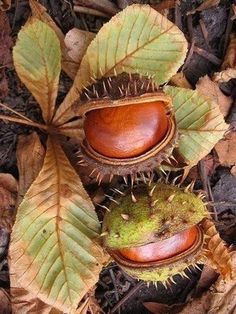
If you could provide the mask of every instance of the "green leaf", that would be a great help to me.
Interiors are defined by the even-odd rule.
[[[100,231],[100,226],[93,205],[83,187],[79,177],[73,169],[61,148],[54,138],[49,138],[43,167],[38,176],[26,194],[18,210],[15,224],[13,228],[10,247],[11,267],[11,272],[17,280],[17,285],[31,292],[35,296],[39,297],[42,301],[55,307],[67,313],[75,310],[80,300],[97,281],[102,265],[104,255],[100,246],[94,242]]]
[[[50,122],[53,116],[55,108],[55,103],[57,95],[58,89],[59,76],[61,68],[61,59],[60,44],[58,38],[52,29],[44,23],[32,17],[27,24],[22,28],[18,35],[18,39],[13,51],[13,58],[16,71],[21,80],[31,92],[40,106],[42,110],[43,117],[46,123]]]
[[[74,79],[78,70],[82,57],[81,58],[80,60],[74,60],[69,56],[69,52],[67,47],[65,43],[65,36],[61,30],[53,20],[47,12],[47,9],[36,0],[29,0],[29,4],[31,8],[32,14],[33,17],[38,19],[47,24],[56,34],[60,42],[62,58],[61,63],[62,68],[68,76],[72,79]],[[83,44],[87,49],[88,43],[88,37],[92,37],[90,32],[85,32],[83,33],[90,34],[86,39],[83,43]]]
[[[217,104],[212,100],[201,94],[200,92],[188,89],[166,86],[163,90],[172,97],[178,129],[180,135],[178,148],[179,152],[184,158],[189,165],[193,166],[200,160],[210,152],[215,145],[223,136],[228,127],[224,120],[224,118]]]
[[[70,91],[62,104],[56,113],[54,121],[57,124],[63,123],[73,116],[73,112],[69,111],[74,101],[77,99],[82,88],[92,83],[92,78],[97,79],[106,76],[111,76],[117,73],[125,72],[130,73],[139,73],[146,75],[153,76],[156,83],[161,84],[169,80],[183,63],[187,52],[187,42],[182,32],[174,24],[148,5],[132,5],[116,15],[106,24],[102,28],[89,46],[80,66],[73,85]]]

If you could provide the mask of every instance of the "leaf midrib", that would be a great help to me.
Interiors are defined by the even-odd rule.
[[[65,262],[63,248],[62,243],[60,237],[60,232],[59,225],[62,219],[60,216],[61,202],[61,196],[60,198],[61,192],[61,177],[60,164],[59,159],[56,153],[57,150],[55,144],[54,144],[52,139],[50,139],[55,162],[55,167],[57,178],[56,177],[58,190],[57,199],[57,207],[56,224],[55,229],[56,227],[57,240],[58,244],[59,252],[62,262],[62,266],[66,282],[67,289],[69,298],[71,305],[73,304],[70,292],[70,290],[68,278],[65,266]]]
[[[134,50],[128,54],[112,67],[103,74],[103,76],[105,76],[109,75],[113,70],[114,73],[115,68],[121,64],[122,64],[122,62],[128,58],[133,56],[138,50],[143,48],[147,45],[148,45],[152,42],[159,38],[161,36],[168,32],[173,28],[176,26],[173,23],[169,28],[157,36],[156,36],[152,39],[147,42],[146,41],[143,45],[139,46]],[[72,104],[59,114],[54,121],[54,123],[60,120],[61,117],[67,112],[68,112],[73,105],[73,102]],[[59,106],[58,110],[60,108]]]

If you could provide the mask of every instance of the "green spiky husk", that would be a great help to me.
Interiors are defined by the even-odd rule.
[[[186,277],[185,270],[192,266],[194,267],[197,263],[201,263],[205,260],[201,252],[204,245],[204,235],[203,231],[199,225],[198,229],[199,229],[198,237],[195,243],[191,249],[186,253],[185,251],[177,256],[169,258],[163,261],[144,263],[139,263],[130,261],[120,255],[118,251],[114,251],[108,250],[110,254],[120,266],[123,270],[127,272],[132,277],[146,281],[166,281],[170,278],[177,274],[184,276]]]
[[[103,225],[103,232],[108,232],[108,234],[104,239],[104,245],[109,248],[115,249],[119,249],[127,247],[138,246],[157,241],[167,238],[179,232],[199,223],[203,218],[208,216],[205,206],[202,200],[194,194],[172,185],[167,185],[159,182],[154,189],[155,184],[148,186],[141,186],[135,189],[133,192],[138,202],[132,202],[130,194],[124,197],[118,198],[119,205],[113,203],[110,208],[112,210],[105,215]],[[129,219],[125,220],[121,217],[124,213]],[[152,197],[149,195],[153,189]]]
[[[104,244],[110,254],[120,267],[130,275],[135,278],[147,281],[160,281],[165,283],[176,274],[186,277],[186,269],[193,266],[194,267],[198,264],[207,264],[221,274],[225,278],[230,278],[232,271],[232,260],[228,249],[224,242],[220,237],[215,227],[214,223],[210,218],[205,205],[201,198],[193,193],[188,188],[182,189],[175,186],[162,183],[146,185],[140,185],[133,190],[134,197],[129,194],[118,199],[119,204],[112,204],[110,208],[111,211],[106,213],[103,225],[103,232],[105,233]],[[198,235],[193,245],[187,250],[172,257],[157,261],[144,263],[129,260],[122,255],[119,250],[123,248],[127,248],[136,247],[168,238],[195,225],[198,229]]]

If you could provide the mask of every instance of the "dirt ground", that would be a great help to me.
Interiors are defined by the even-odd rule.
[[[236,25],[230,25],[229,16],[230,7],[233,1],[223,1],[215,7],[187,16],[186,13],[199,5],[202,1],[188,1],[181,1],[180,6],[170,9],[168,17],[179,26],[184,33],[191,47],[196,47],[190,51],[183,69],[188,80],[194,86],[198,79],[206,74],[210,75],[219,69],[228,43],[230,31]],[[102,271],[96,290],[96,299],[105,313],[119,313],[126,314],[137,313],[142,314],[151,313],[144,307],[143,302],[156,302],[172,304],[185,302],[186,298],[196,285],[201,273],[195,270],[189,271],[190,280],[176,276],[176,284],[167,289],[162,284],[158,284],[157,288],[153,285],[148,286],[131,278],[125,274],[113,263],[108,266]],[[191,171],[189,179],[198,171],[198,175],[196,184],[198,188],[207,189],[211,199],[216,203],[215,208],[218,214],[218,220],[216,226],[227,243],[236,245],[236,178],[230,172],[229,168],[218,166],[207,176],[204,170],[208,162],[205,160]],[[40,111],[31,95],[18,79],[12,64],[12,60],[8,59],[6,67],[0,67],[0,100],[33,120],[39,121],[42,119]],[[72,3],[64,0],[42,0],[41,2],[48,10],[50,14],[65,33],[75,26],[81,29],[97,32],[108,19],[86,14],[76,13],[72,10]],[[15,153],[18,134],[28,134],[34,130],[33,128],[6,122],[0,121],[0,172],[12,173],[18,179]],[[30,14],[28,1],[17,0],[12,2],[12,7],[7,13],[10,25],[10,36],[13,41],[8,43],[10,50],[15,41],[18,31],[25,22]],[[5,289],[9,288],[9,282],[7,260],[7,244],[10,236],[6,230],[0,229],[0,287]],[[236,80],[232,80],[227,83],[222,84],[221,89],[227,95],[236,96]],[[60,96],[58,101],[64,97],[72,83],[70,79],[62,75],[60,85]],[[236,131],[236,107],[232,106],[226,121],[231,124],[232,129]],[[143,2],[141,1],[112,1],[121,6],[128,2]],[[214,149],[209,158],[217,158]],[[153,5],[159,1],[150,1]],[[87,186],[89,191],[95,188]],[[207,34],[203,31],[202,24],[206,30]],[[0,113],[5,112],[1,108]]]

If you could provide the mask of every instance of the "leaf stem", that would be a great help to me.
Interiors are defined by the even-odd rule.
[[[23,119],[15,117],[3,115],[0,115],[0,119],[5,120],[6,120],[18,123],[23,124],[30,126],[36,127],[40,129],[47,130],[48,130],[48,126],[46,125],[37,123],[30,120],[28,121],[27,119]]]
[[[2,103],[0,103],[0,107],[4,108],[4,109],[8,110],[18,116],[25,120],[30,121],[28,122],[33,122],[32,120],[23,115],[17,111]]]

